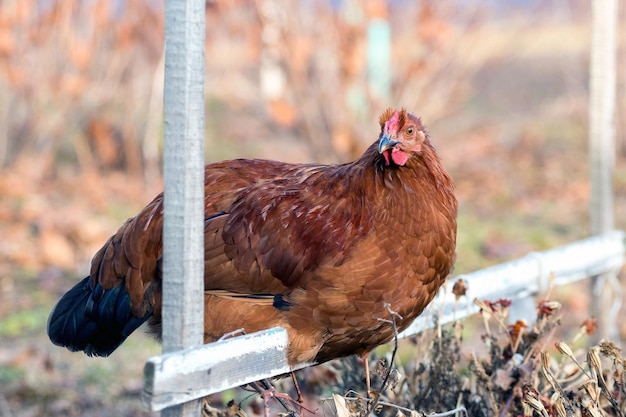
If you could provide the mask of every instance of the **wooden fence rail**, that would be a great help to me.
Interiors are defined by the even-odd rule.
[[[554,274],[554,286],[566,284],[589,277],[614,273],[620,270],[624,263],[625,248],[624,231],[613,231],[606,234],[596,236],[542,252],[533,252],[523,258],[450,279],[447,288],[455,281],[462,278],[467,282],[468,290],[466,296],[457,303],[450,291],[443,290],[423,315],[399,336],[407,337],[433,326],[435,316],[439,316],[439,323],[443,324],[472,315],[478,311],[478,307],[471,301],[475,298],[493,300],[501,298],[516,300],[539,294],[547,289],[550,275]],[[165,354],[149,359],[145,367],[145,381],[142,401],[148,410],[158,410],[261,379],[283,374],[293,370],[300,369],[311,364],[300,364],[292,368],[288,365],[286,357],[287,333],[285,329],[277,327],[260,332],[232,338],[198,347]]]

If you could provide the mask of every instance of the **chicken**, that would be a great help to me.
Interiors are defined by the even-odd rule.
[[[287,329],[289,340],[287,355],[290,363],[326,361],[353,354],[366,355],[372,349],[391,340],[394,335],[389,319],[387,306],[400,315],[396,320],[398,332],[406,328],[432,300],[453,266],[455,255],[457,203],[451,178],[443,168],[420,119],[404,110],[389,109],[380,116],[380,135],[358,160],[340,165],[293,164],[264,160],[234,160],[211,164],[205,167],[205,211],[204,340],[209,343],[241,327],[248,333],[280,325]],[[163,197],[161,193],[135,217],[130,219],[110,238],[92,260],[90,275],[66,293],[55,306],[48,320],[48,334],[53,343],[89,355],[108,356],[136,329],[147,320],[149,332],[161,336]]]

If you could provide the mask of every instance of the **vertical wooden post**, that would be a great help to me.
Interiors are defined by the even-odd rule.
[[[615,133],[616,83],[616,60],[617,50],[616,45],[618,5],[617,0],[592,0],[592,30],[590,82],[589,141],[591,188],[590,213],[590,230],[592,234],[606,233],[614,228],[613,189],[613,176],[615,152],[614,145]],[[615,323],[610,323],[607,314],[612,301],[601,276],[591,279],[591,292],[590,313],[598,319],[598,330],[595,339],[608,338],[615,335]]]
[[[165,70],[164,103],[165,136],[164,175],[165,184],[163,242],[164,257],[163,264],[163,351],[168,352],[203,344],[203,324],[204,312],[203,297],[204,253],[203,221],[204,215],[204,144],[205,0],[191,0],[183,1],[165,0]],[[175,417],[197,417],[200,413],[200,399],[163,410],[162,416]]]

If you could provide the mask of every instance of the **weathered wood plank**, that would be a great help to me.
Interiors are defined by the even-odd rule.
[[[154,357],[147,362],[145,369],[145,384],[142,399],[147,408],[151,410],[158,410],[171,405],[180,403],[272,376],[287,373],[292,370],[289,366],[285,354],[287,346],[287,333],[284,328],[276,327],[261,332],[235,337],[203,346]],[[298,369],[309,365],[303,364],[293,369]]]
[[[164,211],[163,242],[163,351],[168,352],[203,344],[204,234],[204,94],[205,0],[165,1],[165,72],[164,95],[165,144],[164,155]],[[162,417],[198,417],[200,412],[200,401],[194,401],[162,411]]]
[[[590,230],[592,234],[604,233],[614,228],[614,201],[613,180],[615,157],[616,76],[617,64],[617,42],[618,0],[593,0],[592,5],[592,38],[590,68],[589,139],[590,185]],[[611,322],[614,318],[610,316],[610,306],[618,301],[605,284],[604,277],[599,276],[591,278],[590,285],[590,308],[590,314],[598,319],[598,328],[593,337],[598,341],[604,338],[614,339],[619,337],[617,327]]]
[[[616,98],[617,44],[618,0],[593,0],[592,5],[592,38],[590,68],[589,139],[589,154],[591,187],[590,204],[590,229],[593,234],[605,233],[614,227],[613,178],[615,159],[615,130]]]
[[[261,379],[283,374],[291,370],[286,360],[287,332],[281,328],[274,328],[261,332],[233,338],[196,348],[155,357],[148,361],[145,368],[145,384],[142,399],[147,409],[155,410]],[[479,309],[472,303],[472,299],[524,298],[547,289],[549,273],[555,272],[556,285],[561,285],[601,273],[618,271],[624,263],[624,233],[619,230],[607,234],[586,239],[564,246],[543,252],[530,254],[526,257],[459,277],[468,280],[468,294],[457,306],[454,296],[449,292],[441,294],[422,316],[399,336],[404,337],[410,336],[434,325],[434,317],[440,313],[439,323],[444,324],[474,314]],[[308,364],[300,364],[293,369],[303,368]]]

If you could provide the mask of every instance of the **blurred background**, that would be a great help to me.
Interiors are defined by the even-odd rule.
[[[298,162],[344,162],[355,158],[378,137],[377,116],[387,107],[405,107],[422,118],[439,153],[455,181],[460,202],[457,273],[463,273],[582,238],[589,234],[588,115],[591,1],[585,0],[507,0],[495,1],[431,0],[306,0],[218,0],[206,2],[206,162],[238,157],[256,157]],[[138,332],[115,355],[115,360],[92,359],[51,346],[44,332],[48,311],[63,292],[88,273],[91,257],[126,218],[134,215],[162,189],[163,9],[162,1],[88,0],[1,0],[0,5],[0,416],[145,416],[138,401],[144,360],[161,352],[159,346]],[[626,119],[617,117],[615,189],[616,228],[626,229]],[[586,286],[559,288],[557,296],[569,311],[565,331],[576,333],[587,312]],[[626,36],[622,30],[619,36],[618,77],[618,116],[626,113]]]

